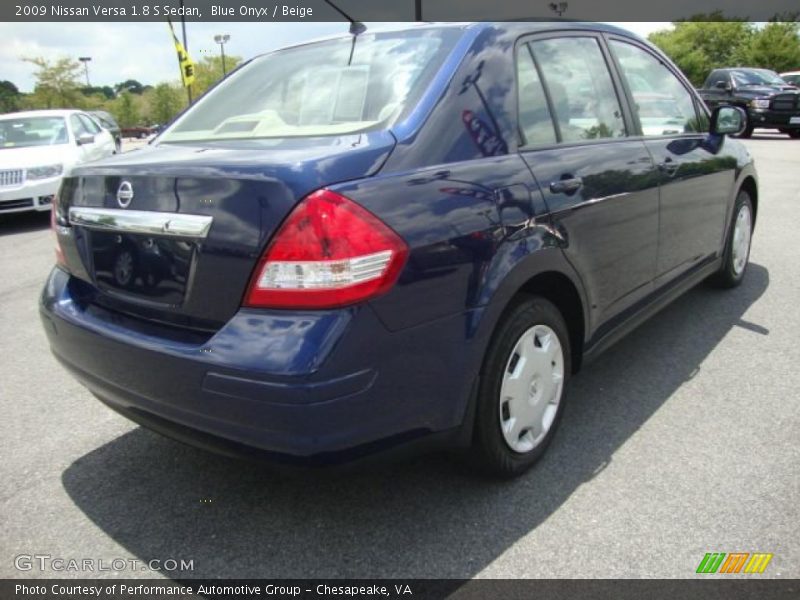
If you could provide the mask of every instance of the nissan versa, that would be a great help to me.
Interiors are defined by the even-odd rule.
[[[544,452],[561,417],[568,380],[582,364],[674,298],[707,277],[732,288],[744,277],[758,202],[756,173],[748,151],[726,134],[740,134],[746,122],[740,108],[723,106],[710,113],[684,76],[657,49],[621,30],[598,23],[428,24],[295,46],[250,60],[179,117],[147,148],[76,168],[62,184],[52,212],[58,260],[41,296],[41,316],[55,356],[102,401],[132,420],[170,436],[210,448],[293,462],[328,463],[410,445],[469,447],[476,463],[499,475],[521,474]]]

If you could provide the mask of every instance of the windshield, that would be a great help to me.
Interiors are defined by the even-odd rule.
[[[731,72],[735,82],[738,86],[757,85],[785,85],[784,80],[776,73],[772,71],[764,69],[754,69],[752,70],[738,70]]]
[[[0,149],[4,149],[61,144],[68,144],[68,136],[64,117],[32,117],[22,118],[14,118],[0,119]]]
[[[424,88],[457,39],[458,31],[449,28],[358,35],[353,46],[352,36],[283,50],[254,59],[209,93],[162,135],[160,142],[267,138],[337,135],[384,128],[398,116],[409,101]]]

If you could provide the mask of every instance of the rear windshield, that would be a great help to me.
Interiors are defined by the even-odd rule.
[[[9,118],[0,120],[0,149],[63,144],[68,143],[68,136],[65,122],[62,117],[28,117],[26,118]]]
[[[384,128],[391,124],[424,88],[455,43],[460,32],[449,28],[433,28],[411,31],[361,34],[355,39],[348,37],[287,49],[254,59],[210,92],[161,136],[160,141],[165,142],[337,135]]]

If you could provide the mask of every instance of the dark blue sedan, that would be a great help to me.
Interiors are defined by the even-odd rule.
[[[98,399],[133,420],[172,437],[217,450],[287,462],[330,463],[394,449],[433,444],[470,449],[474,462],[499,475],[519,475],[543,453],[558,426],[570,377],[584,363],[681,293],[707,278],[730,288],[745,275],[758,204],[757,179],[749,153],[730,137],[745,127],[741,110],[727,106],[710,113],[683,75],[657,49],[621,30],[596,23],[518,23],[406,27],[399,31],[369,32],[284,49],[249,61],[178,117],[149,147],[76,169],[62,184],[52,212],[58,259],[41,297],[41,316],[54,354]]]

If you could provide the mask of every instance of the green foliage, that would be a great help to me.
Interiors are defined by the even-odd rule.
[[[770,22],[744,45],[741,50],[744,64],[757,66],[770,69],[779,72],[800,69],[800,40],[798,22]]]
[[[0,113],[16,111],[19,107],[21,97],[18,89],[12,82],[5,80],[0,80]]]
[[[86,96],[90,96],[98,94],[102,95],[106,100],[110,100],[115,98],[116,94],[114,89],[109,86],[94,86],[88,87],[84,86],[80,91]]]
[[[682,21],[673,23],[674,29],[655,32],[649,36],[649,40],[660,48],[671,58],[696,87],[702,85],[709,72],[714,68],[730,66],[739,66],[741,62],[741,45],[749,40],[754,34],[752,24],[742,21],[725,21],[713,20],[720,15],[713,13],[709,15],[699,15],[707,20]]]
[[[116,93],[119,93],[123,91],[127,91],[134,94],[141,95],[144,91],[144,87],[141,83],[136,80],[129,79],[125,81],[118,83],[114,86]]]
[[[215,83],[223,77],[222,61],[221,56],[213,56],[205,55],[199,62],[195,63],[195,80],[192,86],[193,97],[197,98]],[[229,73],[242,61],[241,57],[226,55],[225,62],[226,72]]]
[[[184,102],[184,97],[182,91],[178,88],[167,83],[162,83],[157,85],[147,97],[149,104],[148,116],[150,123],[165,124],[172,120],[177,113],[183,108]]]
[[[134,126],[139,124],[139,108],[133,94],[127,91],[123,91],[114,102],[112,106],[112,112],[116,118],[121,128]]]
[[[47,109],[84,107],[83,96],[80,91],[80,78],[82,74],[82,67],[79,61],[67,57],[63,57],[51,62],[41,57],[23,58],[24,61],[33,64],[36,68],[34,75],[37,81],[33,93],[25,98],[24,103],[31,108],[42,108]]]
[[[694,85],[701,87],[710,71],[716,68],[742,66],[767,68],[778,71],[800,68],[800,40],[797,22],[791,21],[774,21],[759,29],[754,24],[739,20],[723,21],[720,12],[693,16],[691,20],[674,22],[674,29],[653,32],[648,39],[663,50],[687,76]],[[777,18],[788,18],[784,15]]]

